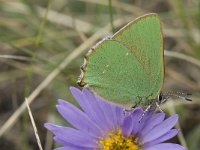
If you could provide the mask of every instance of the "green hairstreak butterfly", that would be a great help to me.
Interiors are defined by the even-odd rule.
[[[134,105],[146,106],[150,105],[155,99],[158,99],[163,84],[164,74],[163,41],[163,36],[161,22],[157,14],[151,13],[138,18],[131,22],[126,25],[112,36],[104,39],[98,43],[89,51],[81,68],[81,74],[77,83],[81,86],[86,86],[99,95],[104,98],[111,102],[122,105],[127,106],[136,106]]]

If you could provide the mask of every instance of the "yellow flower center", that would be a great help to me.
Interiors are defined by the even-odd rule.
[[[101,150],[140,150],[141,144],[139,144],[138,139],[134,138],[133,136],[125,137],[123,135],[121,129],[119,129],[116,133],[112,132],[108,134],[107,134],[106,138],[102,139],[99,141],[100,147]]]

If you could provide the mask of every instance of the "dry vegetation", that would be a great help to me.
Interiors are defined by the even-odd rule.
[[[128,22],[141,15],[151,12],[155,12],[159,14],[163,23],[164,28],[165,56],[165,81],[163,91],[185,91],[193,94],[191,103],[178,100],[170,102],[163,106],[164,111],[170,114],[177,113],[180,115],[179,126],[182,131],[178,138],[173,138],[174,141],[187,145],[188,150],[199,150],[200,144],[200,39],[200,0],[194,0],[112,0],[112,9],[108,6],[109,0],[21,0],[1,0],[0,3],[0,144],[1,150],[32,150],[38,148],[29,116],[26,107],[25,96],[29,102],[44,149],[49,150],[56,146],[52,139],[52,135],[42,126],[46,122],[57,122],[57,124],[67,124],[58,114],[55,109],[58,97],[73,102],[68,86],[77,86],[76,81],[80,72],[79,67],[82,62],[83,56],[88,49],[102,38],[108,35],[112,34],[112,28],[116,30]],[[111,12],[113,16],[113,22],[110,18]]]

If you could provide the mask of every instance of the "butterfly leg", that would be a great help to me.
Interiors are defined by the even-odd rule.
[[[137,104],[133,105],[129,108],[131,109],[125,108],[124,107],[123,111],[124,116],[125,114],[133,111],[135,107],[136,109],[137,105]]]
[[[163,112],[163,111],[160,106],[159,102],[156,102],[156,104],[157,108],[161,111],[159,112]]]
[[[151,113],[155,111],[157,105],[156,102],[154,102],[148,106],[147,107],[144,111],[139,120],[140,123],[141,121],[147,113],[147,112],[151,112]]]

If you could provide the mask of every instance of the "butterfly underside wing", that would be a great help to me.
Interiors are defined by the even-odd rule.
[[[88,88],[95,92],[100,96],[111,102],[122,105],[126,105],[131,106],[137,105],[146,106],[150,104],[152,100],[156,99],[160,92],[163,84],[164,73],[163,52],[163,39],[161,23],[159,18],[157,14],[150,14],[140,17],[133,21],[129,23],[121,29],[111,37],[105,39],[100,42],[91,50],[89,52],[86,57],[85,62],[82,67],[82,72],[79,80],[79,84],[83,86],[87,85]]]

